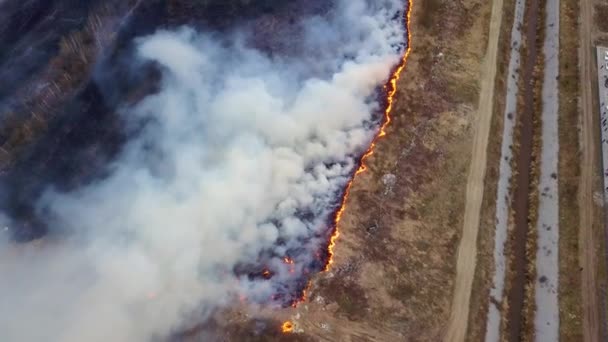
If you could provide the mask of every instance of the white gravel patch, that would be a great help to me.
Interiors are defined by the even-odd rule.
[[[559,268],[558,252],[559,234],[558,170],[559,135],[558,128],[558,86],[559,64],[559,0],[547,0],[546,5],[545,39],[543,48],[545,66],[542,93],[542,144],[540,165],[539,202],[537,228],[538,237],[536,259],[536,268],[537,276],[535,284],[535,293],[536,313],[534,321],[536,341],[559,341],[559,317],[558,294]]]
[[[505,104],[499,175],[497,187],[494,253],[495,271],[493,279],[493,287],[490,292],[491,300],[489,306],[485,342],[498,342],[500,337],[501,312],[499,306],[503,299],[505,272],[505,262],[504,247],[507,237],[507,232],[510,202],[509,186],[512,175],[511,163],[512,155],[513,136],[515,125],[520,62],[520,50],[522,38],[521,28],[523,24],[526,0],[517,0],[514,15],[514,21],[511,33],[511,52],[508,70],[507,89]]]

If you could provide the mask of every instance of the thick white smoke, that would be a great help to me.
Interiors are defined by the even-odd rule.
[[[246,45],[246,33],[219,38],[186,27],[173,32],[163,31],[136,41],[139,60],[156,62],[162,71],[161,91],[122,111],[134,137],[112,166],[110,177],[70,193],[47,192],[38,206],[51,218],[53,227],[64,232],[63,237],[25,246],[0,245],[0,341],[145,341],[170,334],[191,313],[199,318],[241,296],[260,301],[276,293],[313,261],[316,249],[325,242],[328,216],[335,208],[336,200],[354,169],[356,160],[376,133],[377,126],[370,125],[373,113],[379,110],[374,91],[386,81],[392,68],[399,61],[405,36],[401,19],[405,4],[399,0],[376,1],[372,6],[366,0],[341,0],[331,16],[302,19],[305,32],[298,43],[306,55],[273,59]],[[272,279],[254,278],[233,270],[240,265],[263,263],[274,273]],[[287,254],[296,261],[292,267],[281,260]]]

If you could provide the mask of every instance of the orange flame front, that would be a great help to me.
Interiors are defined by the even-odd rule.
[[[283,262],[288,265],[289,265],[289,273],[295,274],[295,265],[294,260],[287,256],[283,258]]]
[[[323,271],[328,271],[333,262],[334,250],[337,240],[340,235],[338,227],[340,221],[346,208],[346,204],[353,182],[357,175],[361,174],[367,170],[366,161],[374,152],[378,139],[386,136],[386,129],[391,121],[391,113],[395,100],[394,98],[397,91],[397,83],[405,66],[411,50],[411,39],[410,26],[411,10],[413,1],[409,0],[406,10],[405,22],[407,34],[407,46],[400,62],[395,68],[389,80],[385,86],[387,97],[386,96],[387,104],[384,114],[384,120],[377,135],[372,141],[369,147],[360,160],[360,165],[352,179],[347,183],[341,203],[334,220],[334,230],[330,238],[328,249],[328,261]]]
[[[395,95],[397,91],[397,83],[405,66],[411,50],[411,38],[410,27],[411,11],[413,4],[413,0],[408,0],[405,16],[405,22],[407,34],[407,44],[406,49],[399,63],[394,69],[389,80],[385,85],[387,105],[384,112],[384,120],[376,136],[375,136],[366,152],[361,156],[359,167],[354,174],[351,180],[346,184],[344,193],[334,219],[333,224],[333,231],[329,240],[328,249],[328,258],[323,271],[328,271],[333,263],[334,251],[337,239],[340,235],[338,227],[346,208],[346,203],[348,199],[353,182],[356,176],[367,170],[366,161],[374,152],[378,140],[386,135],[386,129],[391,121],[390,115],[393,108]],[[310,280],[302,293],[302,297],[292,303],[292,307],[296,308],[298,304],[306,300],[308,291],[310,290],[311,285]],[[287,321],[282,324],[282,332],[289,333],[293,332],[294,326],[291,321]],[[286,257],[282,260],[287,263],[290,259]]]
[[[285,321],[282,325],[282,332],[285,333],[291,333],[293,332],[294,326],[292,322],[290,321]]]

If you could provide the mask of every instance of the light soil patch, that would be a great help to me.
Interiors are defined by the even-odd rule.
[[[502,20],[503,6],[503,0],[493,0],[488,43],[481,74],[481,91],[478,103],[472,154],[467,181],[465,210],[464,214],[463,231],[458,250],[456,279],[447,331],[444,337],[444,341],[464,341],[467,331],[471,293],[476,264],[477,244],[477,239],[479,227],[481,205],[483,196],[487,159],[487,146],[489,138],[493,108],[494,88],[496,73],[498,42]]]
[[[488,146],[488,160],[479,228],[477,262],[470,304],[470,315],[466,341],[480,341],[484,339],[488,318],[488,309],[493,299],[489,296],[493,284],[492,276],[495,268],[494,246],[496,219],[496,197],[498,186],[498,181],[500,169],[502,136],[504,120],[509,120],[504,111],[505,107],[507,83],[508,79],[508,66],[510,61],[511,45],[511,32],[513,27],[515,7],[515,0],[504,1],[504,10],[499,41],[499,51],[495,88],[494,106],[491,131]]]

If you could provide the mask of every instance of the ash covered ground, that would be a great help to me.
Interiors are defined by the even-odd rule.
[[[346,184],[377,131],[383,112],[382,89],[405,49],[404,4],[401,0],[267,1],[6,1],[0,2],[0,164],[0,272],[4,280],[0,286],[0,335],[11,341],[142,341],[165,338],[193,323],[203,321],[216,309],[243,300],[266,306],[287,306],[299,298],[309,276],[323,269],[333,218]]]

